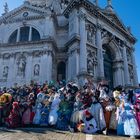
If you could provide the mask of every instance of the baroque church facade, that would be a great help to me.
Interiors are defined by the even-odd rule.
[[[128,28],[124,26],[124,25],[114,11],[111,4],[111,0],[107,0],[107,6],[102,10],[98,5],[98,0],[94,2],[87,0],[26,0],[21,6],[9,12],[6,4],[4,13],[0,18],[0,86],[4,86],[11,87],[14,83],[23,84],[28,84],[32,80],[42,83],[46,81],[67,79],[65,81],[73,80],[78,81],[81,85],[88,77],[92,78],[95,82],[101,79],[107,79],[112,87],[119,85],[128,85],[137,86],[138,84],[137,73],[135,61],[134,50],[135,39]]]

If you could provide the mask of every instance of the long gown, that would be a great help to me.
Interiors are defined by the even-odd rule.
[[[12,109],[8,118],[6,118],[6,122],[8,127],[11,128],[15,128],[20,126],[21,118],[19,111],[20,110],[16,110]]]
[[[103,88],[99,90],[100,92],[99,101],[102,106],[104,114],[104,118],[106,123],[106,129],[107,131],[110,127],[111,118],[112,112],[114,108],[114,106],[109,95],[110,94],[106,92],[104,88]]]
[[[136,95],[136,102],[134,106],[136,113],[136,118],[138,123],[139,129],[140,131],[140,95]]]
[[[117,134],[120,135],[138,136],[140,135],[140,133],[139,129],[138,124],[133,111],[133,107],[131,103],[126,100],[121,99],[124,101],[124,105],[123,106],[125,107],[122,107],[122,105],[121,103],[119,107],[117,107],[117,118],[118,122],[117,129]]]
[[[50,110],[49,106],[44,106],[41,111],[41,116],[40,125],[43,126],[48,126],[49,122],[48,123],[49,113],[49,108]]]
[[[90,110],[91,114],[94,116],[97,123],[97,129],[99,130],[103,130],[106,126],[104,115],[102,107],[100,104],[101,103],[95,103],[97,104],[92,104]]]
[[[58,114],[58,118],[57,122],[56,127],[61,130],[69,130],[68,126],[69,126],[71,115],[71,107],[68,101],[61,101],[59,107]]]
[[[59,95],[56,94],[54,97],[53,101],[52,102],[50,111],[48,120],[50,125],[55,125],[57,122],[58,117],[58,113],[57,112],[59,108],[59,104],[61,100],[59,99]]]
[[[23,125],[27,125],[31,124],[31,119],[30,121],[31,115],[31,111],[30,107],[28,107],[23,114],[22,119],[22,125],[25,126]]]
[[[39,125],[40,124],[41,116],[41,111],[42,105],[43,104],[39,103],[38,102],[35,114],[33,121],[33,124]]]
[[[20,110],[19,103],[17,102],[13,102],[12,106],[13,106],[12,110],[10,112],[10,116],[9,114],[8,119],[7,117],[5,121],[7,125],[9,128],[15,128],[20,126],[21,124],[21,119]]]

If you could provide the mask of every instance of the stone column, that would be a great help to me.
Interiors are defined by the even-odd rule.
[[[52,51],[48,51],[48,68],[47,72],[48,70],[47,77],[48,82],[52,80],[53,80],[52,77]]]
[[[101,33],[101,29],[102,29],[100,24],[97,24],[96,36],[96,40],[97,52],[98,68],[98,72],[99,78],[102,78],[100,79],[104,78],[104,64],[103,55],[102,42]]]
[[[27,40],[31,41],[32,39],[32,27],[30,25],[29,34],[29,39]]]
[[[126,87],[128,85],[130,85],[130,77],[128,67],[127,55],[126,50],[126,46],[127,45],[123,44],[123,53],[124,67],[124,75],[125,83]]]
[[[79,73],[79,49],[76,49],[75,52],[76,65],[76,75],[80,74]]]
[[[66,61],[66,81],[68,81],[68,58]]]
[[[14,83],[16,83],[15,78],[16,77],[15,68],[16,64],[15,63],[15,54],[11,54],[9,62],[9,70],[8,77],[7,82],[8,80],[7,85],[9,87],[13,86]]]
[[[31,82],[33,73],[33,67],[32,63],[33,65],[32,60],[32,52],[29,52],[27,58],[26,59],[27,61],[25,75],[26,83],[29,84]]]
[[[123,78],[121,64],[119,63],[117,64],[113,64],[115,65],[114,70],[115,68],[114,75],[114,85],[115,87],[119,85],[123,85]]]
[[[3,73],[2,65],[4,64],[2,64],[3,58],[2,60],[3,57],[2,56],[4,55],[0,54],[0,67],[1,65],[0,70],[0,79],[4,78],[2,77]]]
[[[87,50],[86,46],[87,40],[86,29],[85,25],[86,26],[85,22],[86,18],[85,12],[84,14],[81,10],[79,15],[80,23],[80,50],[79,63],[80,61],[79,68],[80,74],[87,73]]]
[[[118,86],[118,81],[117,68],[115,66],[113,69],[114,73],[113,71],[113,81],[114,87]]]
[[[133,67],[133,71],[134,81],[133,79],[134,83],[133,82],[134,86],[138,86],[139,85],[138,80],[137,69],[135,59],[134,53],[134,49],[133,47],[132,54],[132,59]]]
[[[119,85],[123,85],[124,87],[124,83],[123,70],[123,66],[122,65],[118,67],[118,71],[119,75],[118,73],[119,77]]]
[[[70,59],[71,63],[70,61],[71,65],[71,76],[72,80],[77,80],[76,76],[77,77],[79,73],[79,54],[77,53],[79,53],[77,48],[73,49],[75,50],[72,50]]]
[[[77,11],[79,10],[75,9],[74,9],[70,15],[69,18],[69,38],[73,37],[74,35],[78,35],[79,33],[79,21]]]
[[[48,80],[48,74],[49,70],[48,72],[49,67],[48,62],[48,52],[47,51],[43,51],[42,53],[43,55],[41,57],[41,70],[40,68],[41,72],[40,75],[41,73],[41,80],[43,84],[46,80]],[[49,82],[50,81],[48,81],[48,82]]]
[[[19,42],[20,40],[20,27],[18,27],[17,36],[16,42]]]
[[[98,63],[94,62],[94,76],[93,74],[94,78],[93,76],[94,80],[97,80],[97,64]]]
[[[71,52],[69,52],[68,55],[68,81],[71,80],[71,67],[72,69],[71,60]]]

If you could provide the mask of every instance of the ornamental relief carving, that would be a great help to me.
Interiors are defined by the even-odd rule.
[[[39,76],[40,72],[40,65],[39,64],[35,64],[34,67],[34,76]]]
[[[3,72],[2,75],[4,79],[7,79],[8,78],[9,68],[8,66],[4,66],[3,68]]]
[[[101,33],[101,37],[103,41],[106,37],[108,41],[108,45],[111,41],[117,42],[115,37],[116,36],[111,33],[105,30],[102,30]]]
[[[26,57],[24,56],[20,56],[17,60],[16,65],[17,63],[17,76],[24,77],[25,77],[25,73],[26,65],[27,61],[26,63]]]
[[[130,82],[133,83],[134,76],[133,67],[129,66],[128,70],[129,69]]]
[[[10,53],[6,53],[4,54],[3,55],[3,59],[10,59]]]
[[[33,52],[33,57],[39,57],[43,55],[43,51],[40,51],[38,50]]]
[[[96,25],[96,29],[98,29],[102,31],[103,29],[102,25],[98,23]]]
[[[106,31],[102,31],[101,34],[102,39],[108,37],[109,37],[109,33]]]
[[[82,11],[80,9],[78,16],[80,20],[86,20],[87,19],[87,15]]]
[[[127,53],[127,59],[128,63],[132,63],[132,57],[130,52],[128,50]]]
[[[95,36],[96,30],[95,26],[91,24],[87,24],[86,26],[87,34],[87,41],[90,43],[95,45]]]
[[[87,68],[88,72],[91,76],[95,76],[97,63],[97,57],[95,52],[90,50],[88,50],[87,53]]]

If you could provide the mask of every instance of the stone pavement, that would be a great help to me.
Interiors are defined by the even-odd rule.
[[[43,128],[27,128],[13,129],[0,128],[0,140],[127,140],[131,139],[128,137],[122,137],[114,135],[107,136],[103,135],[89,135],[81,133],[72,133],[65,131],[61,131],[53,129]]]

